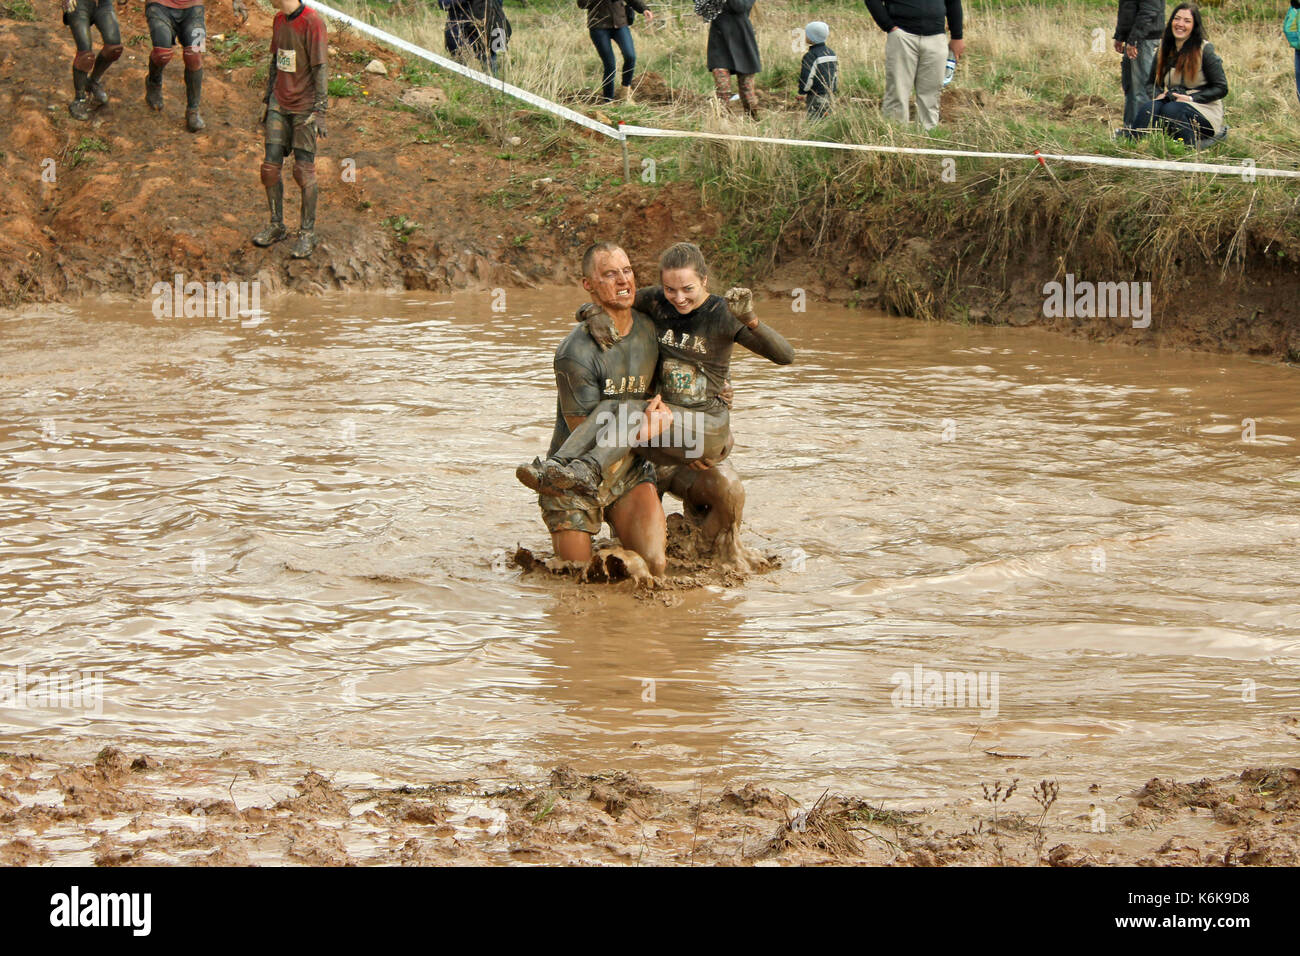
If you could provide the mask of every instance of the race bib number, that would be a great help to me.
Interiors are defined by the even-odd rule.
[[[296,50],[290,49],[277,49],[276,58],[276,66],[278,71],[289,73],[296,72]]]
[[[697,367],[677,359],[665,358],[661,366],[661,383],[663,391],[678,399],[677,404],[689,404],[703,400],[705,396],[706,379]]]

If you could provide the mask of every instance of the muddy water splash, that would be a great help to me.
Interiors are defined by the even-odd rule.
[[[504,316],[486,295],[275,301],[260,325],[196,318],[158,320],[140,303],[101,302],[0,317],[0,582],[0,673],[103,670],[102,709],[0,709],[0,744],[6,749],[123,745],[164,753],[233,754],[397,781],[480,774],[503,759],[517,770],[629,768],[666,787],[751,780],[814,796],[828,785],[900,800],[973,795],[978,779],[1057,777],[1075,793],[1094,782],[1208,774],[1295,755],[1285,718],[1300,712],[1299,403],[1296,371],[1237,359],[1092,346],[1027,331],[932,326],[824,307],[799,316],[765,310],[800,352],[791,369],[738,358],[735,463],[748,483],[747,543],[787,557],[787,567],[732,589],[708,588],[645,599],[622,590],[525,579],[500,561],[504,549],[548,547],[534,500],[513,478],[514,465],[544,450],[555,414],[549,355],[569,326],[572,291],[510,292]],[[935,674],[969,674],[971,701]]]

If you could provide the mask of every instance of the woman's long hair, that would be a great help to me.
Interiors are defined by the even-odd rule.
[[[1191,82],[1200,70],[1202,55],[1202,47],[1205,37],[1200,10],[1196,4],[1191,2],[1182,2],[1175,7],[1166,26],[1163,36],[1157,61],[1156,76],[1161,83],[1167,82],[1168,72],[1176,69],[1180,72],[1185,82]],[[1178,51],[1172,28],[1172,19],[1182,10],[1188,10],[1193,18],[1193,29],[1183,45],[1182,50]]]

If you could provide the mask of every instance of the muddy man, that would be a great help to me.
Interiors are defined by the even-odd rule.
[[[181,43],[186,91],[186,124],[190,132],[198,132],[206,127],[199,112],[203,73],[202,55],[206,47],[205,15],[202,0],[157,0],[146,3],[145,12],[152,43],[145,89],[146,103],[157,112],[163,109],[162,76],[165,67],[171,61],[177,41]],[[232,8],[240,26],[247,21],[248,12],[243,0],[232,0]]]
[[[100,107],[109,101],[101,81],[109,66],[122,55],[123,49],[119,25],[114,7],[114,0],[63,0],[63,23],[71,29],[77,51],[73,60],[74,101],[69,105],[69,113],[78,120],[88,120],[90,113],[90,100]],[[102,42],[101,51],[96,55],[92,48],[91,25],[99,30]]]
[[[264,99],[265,157],[261,167],[261,179],[267,194],[270,216],[270,225],[252,238],[253,243],[263,247],[272,245],[288,235],[283,222],[283,187],[281,171],[288,150],[294,151],[293,177],[302,191],[300,229],[290,254],[295,258],[310,258],[317,245],[315,225],[318,190],[315,167],[317,138],[326,136],[323,119],[328,99],[327,50],[326,28],[321,17],[298,0],[276,0],[279,10],[273,22],[271,59]]]

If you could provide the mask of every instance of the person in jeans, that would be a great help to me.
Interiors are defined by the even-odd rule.
[[[1225,129],[1223,101],[1229,92],[1222,62],[1206,38],[1199,9],[1194,3],[1183,2],[1176,6],[1162,37],[1159,53],[1147,82],[1159,92],[1137,117],[1137,128],[1139,132],[1151,127],[1161,128],[1187,145],[1195,147],[1222,135]]]
[[[1300,99],[1300,0],[1290,0],[1291,9],[1287,12],[1284,22],[1283,32],[1294,52],[1295,76],[1297,95]]]
[[[644,15],[648,22],[653,21],[653,14],[641,0],[577,0],[579,8],[587,10],[588,32],[603,65],[602,96],[605,103],[615,100],[616,58],[612,47],[616,43],[623,57],[619,98],[631,101],[631,88],[636,60],[635,49],[630,29],[631,17],[628,12],[628,7]]]
[[[887,117],[906,123],[910,121],[910,97],[915,94],[917,119],[925,130],[933,129],[939,122],[939,107],[946,61],[950,50],[953,59],[959,59],[964,53],[961,0],[864,0],[876,24],[886,33],[886,88],[882,109]],[[951,39],[945,35],[945,19]]]
[[[1125,98],[1124,113],[1124,129],[1132,129],[1140,112],[1152,101],[1152,91],[1147,81],[1152,71],[1162,35],[1165,16],[1165,0],[1119,0],[1117,24],[1114,36],[1114,50],[1122,55],[1121,80]]]

